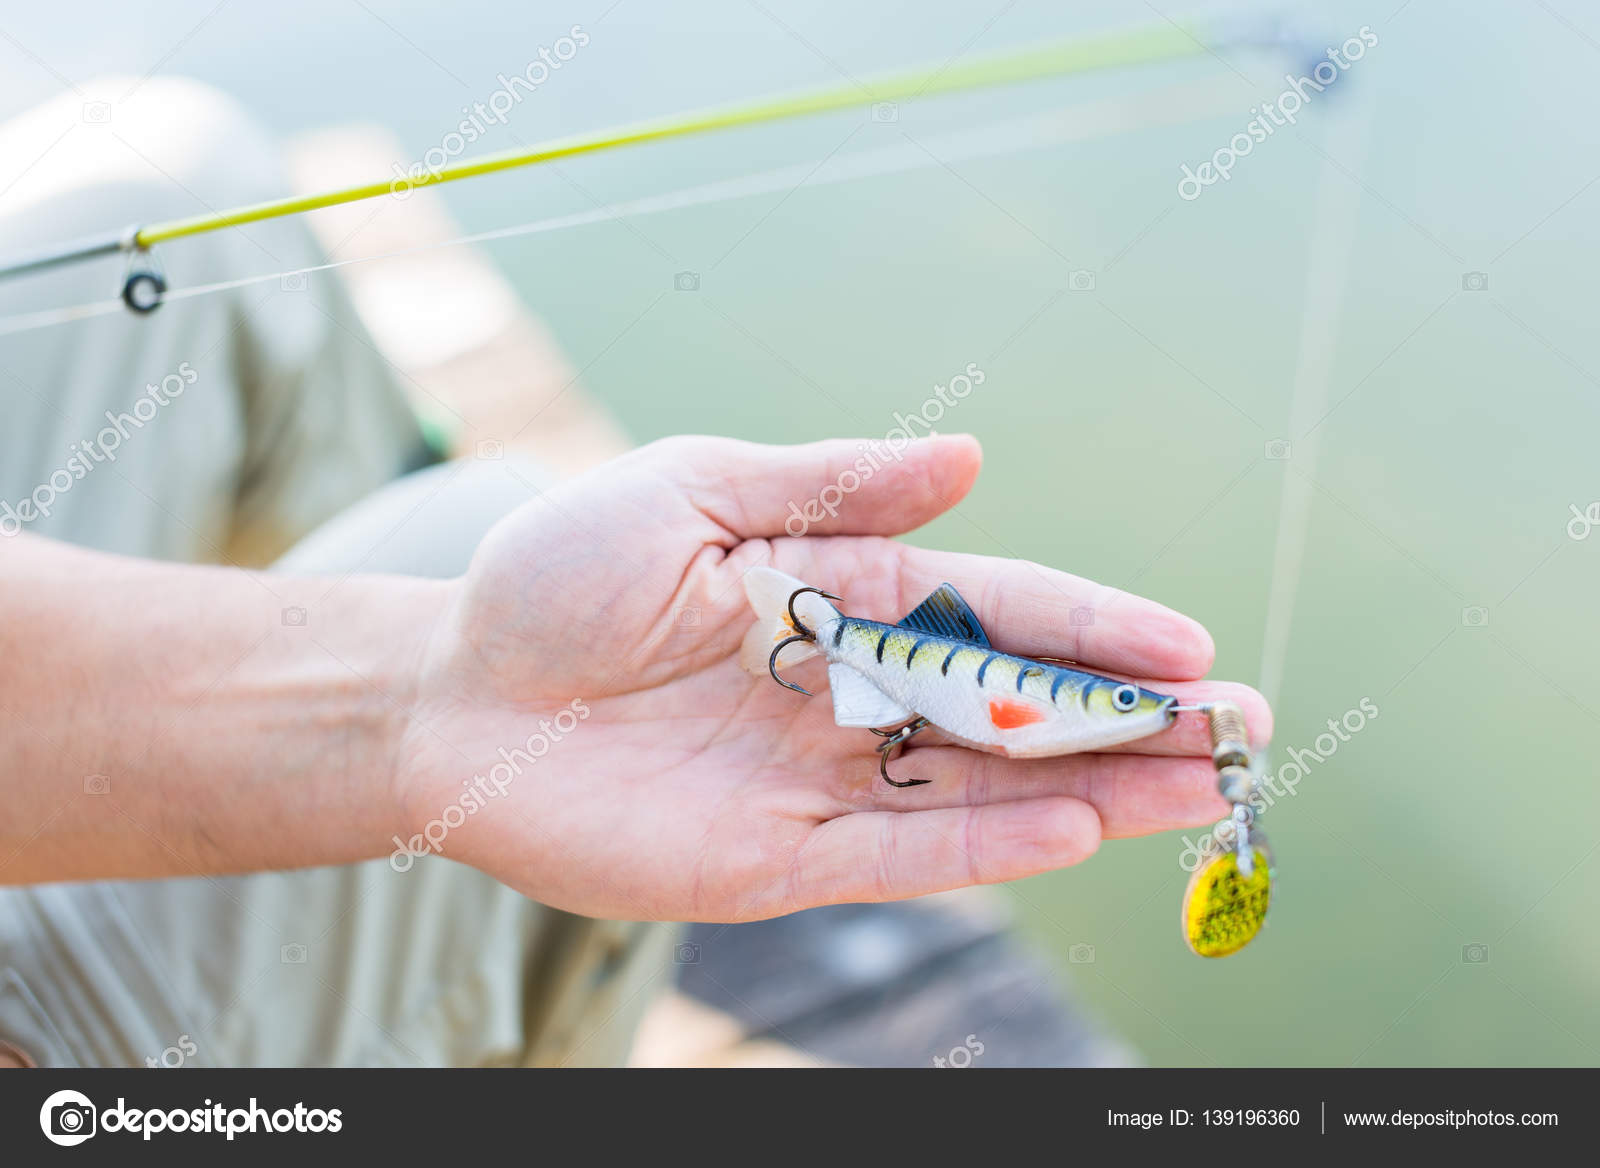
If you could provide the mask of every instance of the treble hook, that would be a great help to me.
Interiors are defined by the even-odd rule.
[[[838,601],[842,598],[818,588],[808,586],[795,590],[788,599],[787,608],[790,624],[797,632],[779,642],[774,648],[769,658],[769,672],[775,682],[784,687],[809,697],[811,693],[799,685],[785,681],[778,675],[776,665],[777,658],[782,649],[791,643],[800,642],[815,642],[815,632],[806,627],[795,612],[794,605],[796,598],[801,594],[814,593],[829,600]]]
[[[887,771],[888,758],[895,749],[902,746],[911,738],[930,724],[926,717],[920,717],[892,732],[876,730],[872,732],[886,739],[877,749],[880,756],[880,774],[886,783],[897,788],[903,788],[927,784],[930,780],[910,780],[898,781],[890,777]]]

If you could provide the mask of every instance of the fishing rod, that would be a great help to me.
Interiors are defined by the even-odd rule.
[[[821,165],[805,162],[690,186],[634,199],[391,250],[176,288],[163,295],[163,303],[182,301],[295,276],[305,276],[447,248],[529,236],[722,203],[763,194],[785,194],[803,185],[812,190],[863,179],[931,169],[961,162],[1042,149],[1122,131],[1201,119],[1236,111],[1238,98],[1214,82],[1184,83],[1150,92],[1134,105],[1120,104],[1119,115],[1108,120],[1102,103],[1092,102],[946,132],[918,141],[830,156]],[[127,311],[123,297],[106,299],[0,317],[0,337]]]
[[[461,160],[399,180],[383,179],[305,195],[292,196],[191,217],[129,227],[0,260],[0,280],[110,255],[147,253],[160,243],[396,193],[396,187],[431,186],[639,144],[843,110],[1210,53],[1214,48],[1187,26],[1164,23],[992,55],[968,62],[905,70],[866,81],[851,80],[808,90],[756,98],[550,140],[536,145]],[[129,309],[145,314],[160,306],[168,289],[161,273],[140,268],[129,272],[120,296]]]

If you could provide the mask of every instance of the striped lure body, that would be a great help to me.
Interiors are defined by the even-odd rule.
[[[766,672],[773,646],[803,630],[815,634],[812,643],[797,643],[782,652],[785,666],[819,653],[829,664],[829,683],[837,725],[886,729],[922,718],[966,746],[1010,757],[1041,757],[1095,749],[1139,739],[1167,728],[1176,720],[1177,699],[1096,674],[995,651],[974,614],[951,585],[944,584],[900,623],[893,625],[846,616],[815,592],[794,596],[805,584],[773,569],[757,568],[746,574],[746,589],[759,620],[745,641],[742,662],[754,672]],[[790,623],[788,605],[792,595],[802,630]]]

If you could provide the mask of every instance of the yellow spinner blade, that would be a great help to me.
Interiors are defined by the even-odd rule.
[[[1246,946],[1260,930],[1268,911],[1271,889],[1270,855],[1260,848],[1254,850],[1253,870],[1249,878],[1240,874],[1236,854],[1230,851],[1211,859],[1193,874],[1184,897],[1182,912],[1184,936],[1189,948],[1199,956],[1215,958],[1229,956]]]

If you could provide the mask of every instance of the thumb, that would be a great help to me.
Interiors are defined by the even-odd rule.
[[[662,471],[679,484],[702,512],[739,539],[813,535],[895,535],[917,528],[951,508],[969,492],[981,464],[981,447],[971,435],[934,436],[898,443],[882,440],[836,439],[795,446],[771,446],[713,437],[674,438],[661,443]]]

